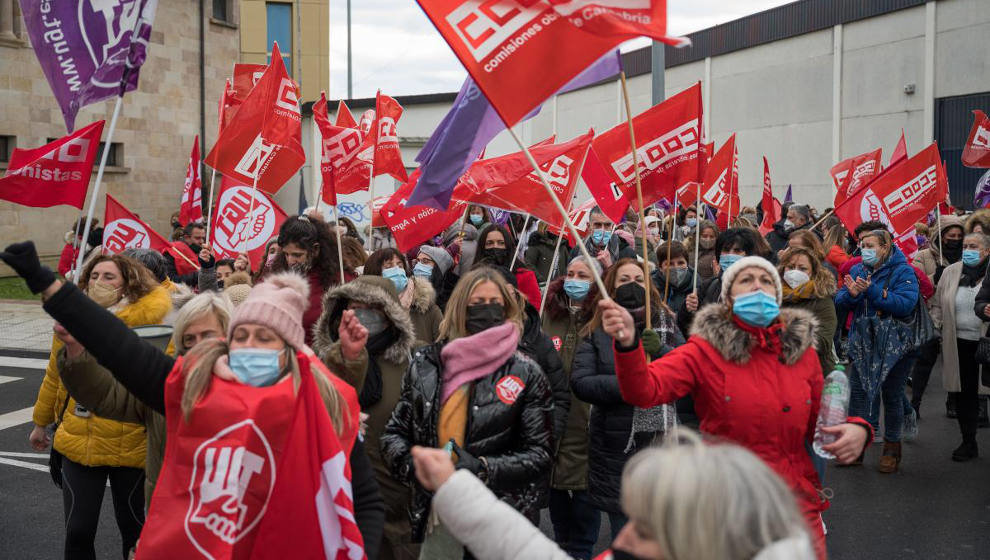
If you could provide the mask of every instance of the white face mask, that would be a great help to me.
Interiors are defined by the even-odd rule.
[[[796,289],[810,281],[809,275],[798,269],[792,269],[784,272],[783,279],[792,290]]]

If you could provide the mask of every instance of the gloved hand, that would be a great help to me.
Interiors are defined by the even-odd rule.
[[[480,478],[482,474],[485,470],[485,466],[483,462],[458,446],[456,442],[451,437],[450,441],[453,451],[457,455],[458,459],[454,468],[467,470]]]
[[[50,286],[56,279],[54,273],[46,267],[42,266],[38,257],[34,243],[29,241],[9,245],[0,254],[0,258],[25,280],[28,287],[34,294],[40,293]]]
[[[640,336],[644,350],[648,356],[655,359],[660,356],[662,346],[659,334],[654,329],[644,329]]]

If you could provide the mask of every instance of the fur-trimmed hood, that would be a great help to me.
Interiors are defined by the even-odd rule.
[[[750,360],[752,348],[757,344],[750,334],[740,328],[732,321],[730,313],[723,303],[712,303],[701,308],[697,313],[691,327],[691,335],[697,335],[713,346],[725,360],[738,364],[745,364]],[[779,336],[782,348],[779,360],[786,365],[794,365],[815,342],[815,332],[818,327],[818,321],[809,311],[793,308],[780,309],[780,318],[784,324]]]
[[[984,234],[990,232],[990,209],[982,208],[973,212],[965,221],[964,229],[966,234],[972,233],[976,225],[980,225]]]
[[[410,305],[410,310],[422,314],[427,313],[436,302],[436,291],[429,280],[421,277],[413,276],[408,279],[413,288],[413,299]]]
[[[396,339],[382,354],[382,358],[392,363],[400,363],[407,360],[414,345],[415,339],[414,327],[407,311],[403,309],[395,294],[393,285],[390,280],[377,276],[362,276],[350,282],[335,287],[324,295],[322,305],[323,311],[313,328],[313,350],[320,356],[325,355],[338,337],[337,331],[343,311],[350,301],[357,301],[381,309],[399,333]]]

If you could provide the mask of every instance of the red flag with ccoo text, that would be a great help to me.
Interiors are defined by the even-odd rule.
[[[194,143],[188,164],[186,178],[180,202],[180,211],[179,222],[183,225],[203,219],[202,202],[202,186],[199,161],[199,142],[198,135],[194,138]]]
[[[990,120],[984,112],[980,110],[973,110],[974,122],[962,154],[962,161],[965,166],[981,168],[990,168]]]
[[[212,245],[219,258],[236,258],[237,254],[245,253],[249,255],[253,271],[263,262],[265,245],[269,239],[277,235],[280,227],[287,217],[286,213],[265,193],[224,175],[212,219]]]
[[[106,201],[103,238],[103,248],[104,254],[113,255],[130,248],[138,248],[151,249],[161,252],[165,252],[171,248],[171,244],[163,237],[110,195],[106,194]]]
[[[704,184],[702,188],[702,201],[718,210],[719,214],[727,217],[733,212],[738,215],[740,207],[740,202],[738,186],[738,160],[734,133],[711,159],[706,169]]]
[[[832,167],[830,171],[836,190],[836,194],[833,205],[837,206],[873,179],[881,170],[882,148],[877,148],[876,150],[846,159]]]
[[[83,208],[95,157],[99,151],[100,139],[104,124],[101,120],[76,131],[72,134],[35,149],[15,149],[11,155],[6,174],[0,181],[0,199],[30,207],[50,207],[58,205],[66,205]]]

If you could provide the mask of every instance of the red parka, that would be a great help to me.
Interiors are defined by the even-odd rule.
[[[622,396],[630,404],[643,408],[674,401],[689,394],[693,396],[702,431],[740,444],[756,454],[790,486],[805,517],[819,556],[824,559],[825,549],[820,514],[829,504],[819,493],[820,484],[806,445],[812,441],[823,387],[823,375],[813,343],[817,322],[809,312],[793,308],[781,310],[779,321],[767,329],[757,329],[743,324],[733,317],[724,304],[709,304],[697,313],[688,342],[648,365],[642,350],[624,351],[616,347],[615,366]]]

